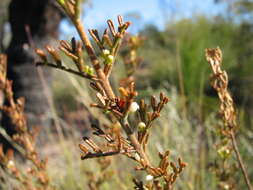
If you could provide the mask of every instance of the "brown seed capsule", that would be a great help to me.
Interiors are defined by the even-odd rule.
[[[74,53],[75,55],[77,48],[76,39],[74,37],[71,39],[72,53]]]
[[[151,96],[151,104],[153,111],[156,111],[156,106],[157,102],[155,96]]]
[[[166,104],[169,102],[169,98],[168,97],[164,97],[163,99],[163,103]]]
[[[115,37],[116,35],[116,31],[113,23],[112,20],[108,20],[107,23],[111,32],[112,36]]]
[[[105,106],[106,105],[104,97],[99,93],[96,93],[96,96],[102,105]]]
[[[135,83],[133,82],[131,82],[129,88],[130,92],[134,92],[135,90],[134,91],[135,87]]]
[[[150,112],[147,113],[148,119],[148,121],[152,121],[152,113]]]
[[[47,58],[45,52],[44,51],[40,49],[36,49],[35,51],[37,55],[39,55],[41,59],[45,62],[47,62]]]
[[[56,50],[51,46],[47,45],[46,48],[47,50],[53,58],[57,65],[60,66],[61,64],[61,60],[60,56]]]
[[[104,48],[102,44],[97,30],[95,29],[89,29],[88,31],[91,36],[94,40],[101,50],[104,49]]]
[[[89,151],[87,147],[84,146],[86,145],[80,144],[79,145],[80,150],[81,149],[83,153],[87,154]]]
[[[94,89],[96,91],[100,92],[100,90],[97,84],[93,82],[90,82],[90,87]]]
[[[72,51],[72,49],[71,45],[67,42],[63,40],[60,41],[60,46],[70,52]]]
[[[145,110],[145,100],[143,99],[141,99],[139,104],[140,106],[140,110]]]
[[[113,45],[111,38],[110,38],[108,29],[107,28],[104,32],[102,39],[102,45],[105,45],[106,44],[110,47],[114,46]]]
[[[160,96],[160,101],[163,101],[164,97],[164,95],[161,91]]]
[[[88,145],[92,148],[94,152],[101,152],[101,149],[96,145],[94,141],[93,141],[87,137],[83,137],[83,139],[87,145]]]
[[[170,166],[172,167],[174,173],[178,173],[176,172],[178,171],[176,165],[172,162],[170,162]]]
[[[118,17],[118,22],[121,27],[124,23],[123,21],[123,17],[121,15],[118,15],[117,19]]]
[[[129,94],[128,93],[126,89],[122,87],[120,87],[119,90],[120,94],[124,97],[128,97]]]
[[[8,160],[12,160],[14,155],[14,151],[12,149],[8,149],[7,152],[7,156]]]

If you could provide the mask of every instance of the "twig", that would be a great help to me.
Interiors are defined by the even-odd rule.
[[[233,131],[231,131],[230,135],[233,146],[233,149],[235,152],[237,159],[238,162],[241,170],[243,174],[245,182],[247,185],[249,190],[253,190],[251,184],[246,170],[242,159],[239,151],[235,135]]]
[[[81,157],[82,160],[92,158],[104,157],[111,156],[121,153],[120,151],[113,151],[109,152],[103,152],[93,153],[89,153],[84,156]]]
[[[88,37],[84,27],[81,22],[79,18],[78,19],[74,18],[71,18],[72,21],[75,26],[76,29],[79,34],[81,39],[85,46],[87,52],[92,63],[93,67],[95,70],[102,86],[104,89],[108,97],[108,98],[113,99],[115,98],[115,96],[111,87],[108,77],[105,76],[105,74],[100,66],[99,62],[95,54],[95,52]]]
[[[22,148],[24,147],[22,147],[14,141],[13,140],[6,132],[2,126],[0,128],[0,134],[14,147],[25,159],[26,154],[25,150]]]
[[[97,80],[95,76],[88,75],[84,73],[82,73],[78,71],[76,71],[63,65],[59,66],[60,65],[56,65],[52,63],[37,63],[37,66],[43,65],[54,68],[65,71],[67,72],[78,76],[84,78],[91,80]]]
[[[99,64],[99,62],[95,54],[95,52],[88,37],[87,38],[87,34],[85,31],[84,27],[81,23],[80,18],[70,17],[78,32],[82,41],[84,44],[93,66],[97,74],[97,76],[100,80],[100,82],[105,92],[109,99],[114,100],[115,96],[109,81],[110,71],[106,76]],[[149,159],[148,161],[146,154],[142,150],[141,146],[136,137],[134,134],[130,134],[126,129],[126,127],[123,122],[120,122],[123,128],[128,136],[129,139],[133,145],[137,150],[146,162],[147,163],[149,163]],[[121,37],[117,37],[114,43],[115,48],[113,50],[114,55],[117,52]],[[118,18],[121,25],[120,21],[123,18],[119,16]]]

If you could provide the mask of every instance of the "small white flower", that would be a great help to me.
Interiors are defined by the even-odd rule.
[[[109,53],[111,53],[110,50],[106,49],[102,50],[102,56],[105,60],[105,64],[112,64],[114,60],[114,56]]]
[[[139,107],[138,103],[134,102],[132,102],[129,109],[129,112],[133,113],[136,112],[139,108]]]
[[[7,164],[7,168],[11,169],[12,168],[15,166],[14,162],[11,160],[9,160]]]
[[[225,186],[224,184],[224,189],[228,190],[229,189],[229,185],[227,183]]]
[[[146,181],[150,181],[153,180],[154,177],[151,175],[147,175],[146,177]]]
[[[111,52],[107,49],[105,49],[102,51],[104,55],[109,55],[110,53]]]
[[[137,161],[141,161],[139,160],[141,159],[138,153],[135,153],[135,158]]]
[[[146,127],[146,124],[144,122],[140,122],[137,126],[139,131],[144,131]]]
[[[112,63],[114,59],[114,56],[112,55],[108,55],[108,59],[110,63]]]

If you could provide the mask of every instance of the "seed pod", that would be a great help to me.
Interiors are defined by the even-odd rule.
[[[123,19],[124,18],[120,15],[117,17],[118,19],[119,26],[122,26],[124,24]]]
[[[86,145],[80,144],[79,143],[79,147],[82,152],[86,154],[89,152],[88,148],[86,147],[84,146]]]
[[[155,96],[151,96],[151,104],[153,111],[156,111],[156,106],[157,102]]]
[[[160,101],[163,101],[164,97],[164,95],[161,91],[160,96]]]
[[[102,105],[105,106],[106,105],[104,97],[99,93],[97,93],[96,96]]]
[[[163,99],[163,103],[166,104],[168,103],[169,99],[168,97],[164,97]]]
[[[112,36],[115,37],[116,35],[116,33],[114,25],[112,21],[113,20],[108,20],[107,23],[111,32]]]
[[[88,32],[89,32],[91,36],[102,51],[103,47],[104,48],[100,40],[100,38],[97,30],[95,29],[89,29]]]
[[[40,49],[36,49],[35,51],[37,55],[39,55],[41,59],[45,62],[47,62],[47,58],[45,52],[44,51]]]
[[[47,45],[49,46],[46,46],[47,51],[48,51],[53,58],[57,65],[57,66],[61,66],[61,60],[60,56],[56,50],[51,46]]]
[[[72,53],[74,53],[75,54],[77,49],[77,45],[76,40],[74,37],[71,39]]]
[[[60,46],[70,52],[72,51],[72,49],[71,45],[67,42],[63,40],[60,41]]]
[[[120,87],[119,90],[120,94],[124,97],[128,97],[128,93],[126,89],[122,87]]]
[[[150,112],[147,113],[149,123],[151,120],[152,122],[152,113]]]

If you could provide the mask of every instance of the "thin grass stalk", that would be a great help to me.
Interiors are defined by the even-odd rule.
[[[234,131],[231,131],[230,135],[233,146],[233,149],[236,155],[237,160],[241,170],[242,171],[245,182],[246,183],[249,190],[253,190],[248,176],[245,166],[241,157],[241,155],[238,148],[238,144],[235,136]]]
[[[238,128],[236,110],[235,112],[234,102],[229,92],[228,91],[228,77],[227,72],[221,69],[222,56],[222,52],[219,48],[215,48],[213,49],[206,49],[206,58],[212,69],[213,73],[211,84],[216,91],[220,100],[220,108],[219,112],[222,118],[224,124],[223,133],[227,135],[229,135],[228,136],[232,142],[232,148],[236,155],[237,161],[239,165],[244,178],[245,182],[247,186],[248,190],[252,190],[252,187],[247,173],[245,167],[245,165],[242,159],[240,154],[235,136],[235,130]]]

